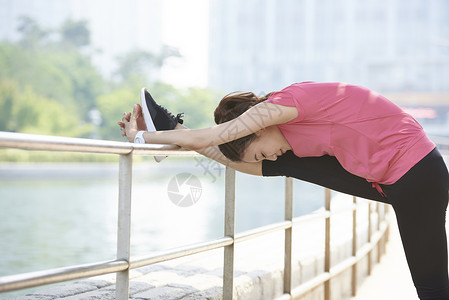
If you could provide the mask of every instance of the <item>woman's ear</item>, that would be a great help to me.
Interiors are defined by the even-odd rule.
[[[265,128],[263,128],[259,130],[254,133],[257,137],[259,137],[265,132]]]

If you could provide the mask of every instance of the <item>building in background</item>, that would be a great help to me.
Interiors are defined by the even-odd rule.
[[[93,1],[85,0],[0,0],[0,40],[16,41],[19,37],[17,30],[20,16],[27,16],[35,20],[45,29],[59,28],[68,18],[75,21],[82,20],[87,20],[91,34],[91,42],[93,49],[92,55],[94,63],[108,79],[112,76],[116,68],[117,57],[135,49],[146,51],[157,54],[162,50],[162,4],[160,0],[97,0]],[[151,74],[151,78],[158,79],[161,74]]]
[[[365,1],[343,0],[211,0],[210,9],[210,31],[209,86],[227,91],[242,90],[252,90],[258,93],[279,89],[294,82],[311,80],[316,81],[344,81],[363,85],[382,93],[401,92],[449,92],[449,0],[369,0]]]

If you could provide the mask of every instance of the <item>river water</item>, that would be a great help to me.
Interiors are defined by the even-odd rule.
[[[114,259],[116,254],[117,211],[118,203],[118,164],[4,164],[0,165],[0,247],[2,254],[0,261],[0,276]],[[152,251],[223,237],[224,224],[224,169],[208,160],[198,158],[184,159],[170,158],[160,164],[150,161],[133,164],[131,256],[147,255]],[[236,230],[239,232],[282,220],[284,212],[284,178],[263,178],[238,173],[236,181]],[[200,184],[198,203],[188,207],[181,207],[173,203],[169,195],[170,184],[176,174],[190,174],[197,178]],[[295,216],[306,214],[322,206],[324,194],[323,188],[295,180]],[[24,294],[28,291],[0,294],[0,298]]]

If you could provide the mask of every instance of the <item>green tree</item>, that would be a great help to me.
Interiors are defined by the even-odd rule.
[[[105,139],[114,140],[119,140],[123,141],[117,122],[120,120],[124,112],[130,112],[132,109],[134,104],[139,102],[138,98],[138,92],[134,92],[130,89],[122,88],[102,95],[97,98],[97,105],[98,109],[101,113],[103,121],[102,125],[99,129],[100,136]]]
[[[20,43],[24,48],[29,49],[35,49],[35,48],[43,45],[47,40],[51,31],[42,29],[38,23],[33,19],[27,16],[20,16],[19,19],[19,24],[17,28],[18,32],[22,33],[22,38]]]
[[[25,120],[26,116],[32,113],[34,118],[30,121],[24,122],[21,126],[20,131],[26,133],[67,136],[74,137],[88,137],[91,130],[91,125],[83,122],[78,118],[76,114],[71,114],[60,102],[37,95],[31,89],[27,89],[19,98],[18,110],[16,116],[17,120]],[[32,109],[30,109],[30,104],[32,101]]]
[[[1,42],[0,48],[0,130],[31,133],[85,137],[90,137],[89,131],[93,129],[89,122],[88,112],[96,105],[95,101],[97,96],[103,92],[105,82],[91,62],[89,57],[81,52],[77,47],[87,45],[88,39],[87,25],[84,21],[77,22],[69,21],[64,24],[60,40],[46,39],[51,31],[42,30],[35,20],[22,16],[20,25],[18,29],[22,36],[19,42],[15,43]]]
[[[76,114],[71,113],[60,103],[54,100],[38,95],[30,86],[21,91],[17,82],[12,80],[0,80],[0,130],[5,131],[40,134],[73,136],[74,137],[87,135],[91,129],[89,124],[84,123],[80,121]]]
[[[18,85],[16,81],[7,79],[2,79],[4,80],[0,80],[0,131],[14,131],[12,123],[14,122],[13,109],[14,104],[14,100],[18,98]]]
[[[2,43],[0,45],[0,78],[5,78],[14,79],[20,86],[24,87],[29,86],[40,95],[56,100],[64,105],[68,109],[82,118],[86,120],[88,111],[94,107],[96,97],[102,93],[105,85],[103,78],[92,64],[89,58],[84,56],[76,50],[66,51],[58,50],[38,51],[32,52],[22,48],[21,46]]]
[[[60,29],[61,41],[66,44],[78,48],[84,47],[90,45],[90,31],[88,28],[88,22],[85,20],[76,21],[72,20],[68,20],[63,23]]]
[[[87,22],[68,20],[57,30],[43,30],[35,20],[23,17],[19,29],[23,37],[16,43],[0,42],[0,130],[20,132],[81,137],[91,137],[94,129],[100,139],[122,140],[117,122],[125,111],[131,111],[134,103],[140,103],[140,88],[146,85],[157,101],[175,114],[184,112],[187,126],[196,128],[213,125],[213,111],[219,99],[217,93],[209,90],[196,88],[178,89],[168,84],[151,81],[148,74],[159,69],[168,58],[179,56],[177,48],[163,47],[158,55],[143,51],[135,50],[123,55],[119,61],[118,73],[122,79],[119,83],[106,82],[92,63],[90,58],[81,48],[89,46],[90,36]],[[94,128],[88,113],[96,110],[100,111],[102,122],[98,128]],[[59,38],[48,39],[50,33],[59,34]]]
[[[152,76],[153,72],[158,72],[167,59],[173,57],[179,57],[181,56],[178,49],[168,46],[163,46],[159,54],[155,54],[145,51],[135,49],[117,57],[118,66],[115,75],[118,76],[120,82],[127,84],[136,80],[147,82],[152,80],[157,76]]]
[[[69,110],[78,115],[83,119],[87,120],[88,111],[95,107],[95,99],[103,90],[106,83],[92,63],[90,57],[80,52],[77,47],[89,45],[90,37],[86,21],[66,21],[60,31],[61,37],[58,42],[51,42],[45,41],[49,31],[42,30],[34,20],[22,16],[19,28],[22,35],[21,40],[16,44],[0,43],[0,78],[8,78],[16,80],[22,87],[29,86],[40,95],[59,101]]]
[[[148,52],[139,50],[134,50],[118,57],[117,60],[119,65],[117,73],[124,78],[126,78],[131,74],[143,74],[145,69],[149,66],[155,65],[156,58],[154,55]]]
[[[60,91],[56,91],[48,96],[50,96],[63,102],[67,99],[69,103],[65,103],[85,120],[87,117],[88,111],[95,107],[95,99],[104,91],[106,84],[99,72],[93,65],[90,58],[86,57],[77,51],[73,50],[64,52],[59,51],[43,53],[43,59],[53,66],[58,70],[64,74],[61,78],[67,81],[69,85]],[[49,78],[55,82],[62,79],[53,78]],[[49,93],[48,88],[47,84],[47,93]]]

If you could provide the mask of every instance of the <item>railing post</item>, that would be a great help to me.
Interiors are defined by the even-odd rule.
[[[331,265],[331,223],[330,224],[331,219],[330,214],[325,220],[325,249],[324,266],[324,270],[326,273],[330,273]],[[327,188],[325,190],[325,210],[330,213],[331,210],[331,190]],[[329,278],[324,284],[324,300],[331,300],[331,283]]]
[[[389,217],[389,213],[390,205],[388,204],[384,204],[384,221]],[[388,221],[387,225],[388,224],[386,229],[385,236],[385,243],[388,243],[389,240],[390,226]],[[386,251],[386,244],[385,246],[385,253]]]
[[[292,285],[292,238],[293,226],[292,222],[293,218],[293,179],[290,177],[285,177],[285,220],[291,222],[291,227],[285,230],[284,270],[284,294],[288,294],[291,295]]]
[[[226,167],[225,188],[225,224],[224,235],[233,239],[234,239],[235,235],[235,170],[229,167]],[[232,244],[224,248],[223,282],[223,300],[229,300],[233,299],[234,275],[234,251],[235,239]]]
[[[368,204],[368,243],[371,243],[372,241],[372,204],[371,200]],[[372,271],[372,249],[368,254],[368,275],[371,275]]]
[[[127,300],[129,297],[129,271],[130,249],[130,238],[131,216],[131,199],[132,177],[132,153],[128,154],[121,154],[119,160],[119,188],[118,211],[118,221],[117,244],[117,260],[126,260],[128,263],[128,270],[117,272],[116,277],[116,300]]]
[[[380,204],[378,201],[376,204],[377,222],[377,228],[376,232],[378,232],[380,231],[381,219],[381,213]],[[382,240],[381,238],[378,242],[377,247],[377,263],[379,263],[381,259],[382,251]]]
[[[353,203],[354,207],[353,212],[353,223],[352,242],[352,256],[355,258],[357,255],[357,199],[354,195],[353,198]],[[357,262],[353,264],[352,271],[352,278],[351,282],[352,288],[352,296],[355,297],[357,292]]]
[[[383,213],[382,222],[383,224],[386,220],[388,212],[388,204],[383,203]],[[383,237],[383,254],[387,253],[386,252],[386,248],[388,240],[388,234],[385,234]]]

